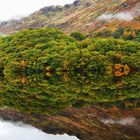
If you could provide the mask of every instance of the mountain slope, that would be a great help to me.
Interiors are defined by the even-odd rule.
[[[64,31],[65,33],[69,33],[75,31],[83,32],[86,33],[91,32],[97,30],[106,29],[110,28],[109,29],[113,30],[121,26],[124,27],[128,27],[136,29],[140,29],[140,1],[138,0],[85,0],[87,1],[81,0],[76,0],[73,4],[65,5],[64,7],[60,6],[55,6],[45,7],[27,17],[24,18],[20,20],[14,20],[6,22],[2,22],[0,25],[0,33],[3,34],[11,34],[23,29],[31,28],[50,27],[57,27]]]

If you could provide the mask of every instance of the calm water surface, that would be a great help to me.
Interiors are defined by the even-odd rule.
[[[119,77],[112,75],[106,75],[93,73],[83,74],[78,74],[60,73],[55,74],[47,73],[43,75],[39,74],[35,75],[13,75],[6,77],[1,77],[0,86],[0,118],[3,118],[0,122],[0,139],[3,140],[64,140],[104,140],[105,137],[108,140],[140,140],[140,75],[139,71],[125,76]]]

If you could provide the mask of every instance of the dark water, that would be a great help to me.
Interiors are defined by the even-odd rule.
[[[87,73],[77,73],[73,74],[62,72],[64,73],[58,73],[52,74],[52,73],[29,75],[24,74],[18,75],[1,76],[0,85],[0,116],[3,121],[0,121],[0,127],[2,131],[0,131],[0,140],[17,140],[17,138],[21,140],[60,140],[74,140],[78,139],[83,140],[140,140],[140,72],[135,72],[131,73],[126,76],[122,76],[106,75],[89,72]]]

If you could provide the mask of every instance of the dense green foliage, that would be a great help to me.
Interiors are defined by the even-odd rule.
[[[127,64],[134,69],[139,69],[140,65],[139,61],[140,53],[140,44],[136,42],[120,40],[112,39],[102,39],[98,38],[92,39],[86,39],[82,41],[78,41],[64,34],[56,29],[38,29],[34,30],[25,30],[21,32],[15,34],[11,36],[5,37],[0,39],[0,65],[1,71],[4,70],[4,75],[8,77],[16,73],[26,73],[30,74],[49,71],[53,72],[54,71],[69,71],[83,72],[92,71],[100,73],[108,73],[108,67],[112,67],[116,63]]]
[[[117,39],[120,39],[121,38],[125,40],[131,40],[135,41],[140,42],[140,30],[133,29],[127,28],[123,28],[121,27],[115,30],[116,31],[107,30],[105,29],[100,31],[96,33],[94,33],[94,36],[99,37],[113,37]]]
[[[19,111],[33,113],[40,113],[44,114],[51,113],[56,113],[66,108],[71,107],[88,107],[93,105],[104,104],[106,103],[119,106],[126,100],[133,99],[140,99],[140,77],[139,72],[126,77],[118,78],[111,76],[92,73],[88,73],[88,75],[82,74],[72,74],[64,73],[62,74],[54,74],[49,77],[45,75],[34,75],[28,76],[22,75],[9,79],[10,80],[5,79],[1,79],[0,86],[1,84],[0,95],[0,107],[4,107],[8,109],[15,109]],[[27,80],[26,83],[22,83],[23,78]],[[65,78],[67,74],[67,79]]]
[[[37,29],[35,30],[25,30],[10,36],[4,37],[0,39],[0,61],[1,77],[0,102],[1,106],[8,107],[23,111],[42,113],[54,113],[61,109],[72,106],[75,107],[89,106],[96,103],[111,102],[116,102],[121,100],[125,100],[129,98],[140,98],[139,74],[140,62],[140,45],[138,42],[119,40],[115,39],[91,38],[92,39],[87,38],[83,40],[77,40],[64,34],[56,29]],[[114,64],[120,64],[124,65],[127,64],[131,69],[132,75],[131,72],[128,76],[120,77],[114,75]]]
[[[87,37],[81,33],[77,32],[72,32],[70,35],[70,36],[79,41],[81,41],[85,39]]]

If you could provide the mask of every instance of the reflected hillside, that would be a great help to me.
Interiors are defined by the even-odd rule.
[[[71,75],[67,73],[55,74],[50,75],[49,77],[45,75],[34,75],[28,76],[24,75],[20,76],[19,75],[13,79],[2,79],[0,85],[1,85],[0,94],[1,100],[0,98],[1,107],[11,108],[29,113],[37,113],[46,114],[50,113],[54,114],[60,111],[69,107],[74,107],[78,108],[83,107],[90,107],[94,105],[103,104],[107,103],[116,105],[117,102],[121,107],[122,102],[129,101],[129,99],[139,99],[140,97],[139,72],[134,73],[129,75],[130,76],[120,77],[90,73],[86,74],[88,75],[83,75],[78,73],[75,75]]]
[[[17,75],[15,78],[11,77],[8,79],[1,77],[0,104],[1,108],[0,112],[0,116],[6,120],[19,121],[32,125],[42,130],[47,133],[54,134],[62,134],[67,133],[67,134],[76,136],[82,140],[92,140],[96,139],[103,140],[102,138],[105,137],[111,140],[129,139],[128,137],[133,140],[139,139],[140,134],[140,130],[139,126],[140,122],[140,99],[139,72],[129,74],[128,76],[119,77],[112,75],[106,75],[91,73],[86,74],[74,73],[56,73],[52,74],[25,75]]]

